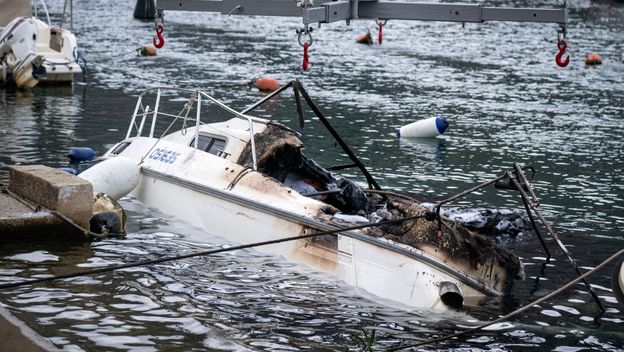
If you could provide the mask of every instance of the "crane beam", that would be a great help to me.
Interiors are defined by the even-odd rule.
[[[299,2],[292,0],[158,0],[156,8],[160,11],[198,11],[217,12],[229,15],[302,17],[305,23],[327,23],[360,19],[409,20],[480,23],[490,21],[535,22],[566,24],[567,15],[565,7],[543,8],[484,7],[479,4],[461,3],[430,3],[399,1],[375,0],[342,0],[336,1],[322,0],[312,3],[304,0]]]

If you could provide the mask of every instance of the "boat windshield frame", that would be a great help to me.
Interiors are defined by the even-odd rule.
[[[162,139],[177,120],[181,118],[185,122],[194,120],[195,128],[194,149],[198,147],[199,133],[200,127],[206,123],[201,121],[202,101],[205,99],[234,116],[248,121],[253,168],[253,170],[257,170],[257,162],[254,135],[254,122],[266,124],[267,120],[250,116],[237,111],[229,107],[222,102],[201,90],[171,87],[155,87],[144,90],[138,97],[126,135],[125,139],[131,138],[133,131],[137,131],[134,137],[142,137],[146,120],[150,114],[152,118],[149,130],[149,138],[154,138],[154,133],[157,121],[159,116],[174,119],[169,126],[158,139]],[[164,92],[190,93],[190,97],[183,110],[187,109],[187,116],[169,114],[159,110],[161,97]],[[143,107],[143,98],[147,95],[156,93],[156,101],[153,109],[151,112],[149,105]],[[192,108],[196,104],[196,118],[188,117],[188,113]],[[137,117],[141,118],[139,126],[137,126]]]

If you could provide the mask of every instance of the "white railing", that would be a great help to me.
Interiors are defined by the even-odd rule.
[[[41,4],[42,7],[46,17],[48,26],[51,26],[51,22],[48,10],[44,0],[37,1],[35,0],[32,5],[34,9],[34,17],[38,18],[38,8],[37,3]]]
[[[177,120],[183,120],[184,127],[188,121],[194,122],[195,130],[194,147],[197,148],[198,144],[200,126],[206,123],[201,121],[202,103],[204,100],[215,105],[229,113],[239,118],[246,120],[249,124],[249,128],[253,169],[257,171],[256,152],[254,137],[254,127],[253,122],[264,122],[264,120],[258,119],[241,113],[227,106],[215,98],[202,91],[180,88],[174,88],[161,87],[144,90],[139,96],[126,134],[126,139],[130,138],[134,132],[136,137],[142,136],[146,121],[151,115],[151,123],[148,137],[154,138],[155,129],[159,118],[174,118],[159,138],[159,140],[165,136]],[[173,92],[191,94],[178,116],[161,111],[160,107],[161,103],[161,98],[164,92]],[[150,111],[150,105],[144,106],[143,101],[146,95],[155,93],[156,91],[156,100],[152,111]],[[196,108],[196,115],[195,119],[187,117],[192,109],[194,105]],[[141,119],[137,126],[137,118]]]

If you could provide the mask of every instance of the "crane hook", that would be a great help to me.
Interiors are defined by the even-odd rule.
[[[570,58],[569,54],[562,62],[562,57],[564,54],[566,50],[567,46],[566,39],[562,39],[558,41],[557,46],[559,50],[555,58],[556,64],[561,67],[565,67],[569,64]]]
[[[158,42],[155,37],[154,39],[153,37],[153,44],[155,47],[160,49],[161,48],[164,46],[164,39],[162,35],[162,33],[164,30],[164,26],[162,25],[158,25],[156,29],[156,37],[158,38]]]

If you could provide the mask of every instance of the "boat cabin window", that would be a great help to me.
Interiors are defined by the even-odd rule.
[[[226,143],[227,140],[207,135],[199,135],[198,144],[198,149],[218,156],[223,156]],[[195,141],[194,138],[191,142],[191,146],[194,146]]]

